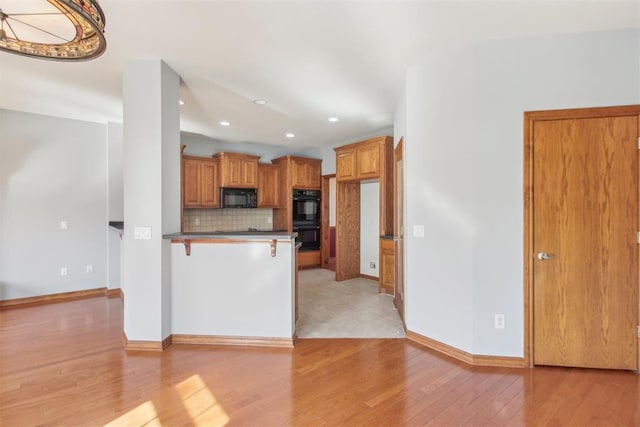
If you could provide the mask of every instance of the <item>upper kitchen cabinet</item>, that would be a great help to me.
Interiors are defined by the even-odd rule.
[[[279,165],[284,176],[286,183],[287,191],[294,189],[304,189],[321,190],[321,160],[310,158],[294,156],[284,156],[272,160],[272,163]]]
[[[219,152],[212,157],[219,159],[219,175],[220,187],[243,188],[258,188],[258,162],[259,156],[244,154],[225,152]]]
[[[321,161],[316,159],[303,158],[299,157],[291,157],[291,171],[292,187],[296,189],[321,189]]]
[[[182,161],[183,162],[182,171],[183,175],[182,184],[183,206],[186,208],[216,208],[219,206],[218,161],[217,159],[187,156],[183,156]]]
[[[279,208],[280,170],[280,166],[273,164],[258,163],[258,208]]]
[[[381,136],[336,148],[336,178],[337,182],[366,180],[371,179],[378,179],[383,177],[385,169],[390,170],[389,164],[391,167],[393,143],[390,137]]]

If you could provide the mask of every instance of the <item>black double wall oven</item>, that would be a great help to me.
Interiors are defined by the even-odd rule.
[[[316,250],[320,249],[320,223],[321,201],[321,192],[317,190],[293,190],[293,231],[298,233],[297,242],[302,244],[300,251]]]

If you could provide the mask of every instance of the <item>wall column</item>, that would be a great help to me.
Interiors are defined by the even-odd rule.
[[[123,136],[124,144],[123,178],[124,184],[124,212],[125,232],[123,238],[123,256],[124,330],[131,348],[140,347],[158,348],[158,344],[171,333],[170,243],[162,239],[162,234],[180,231],[180,179],[179,76],[160,59],[131,60],[125,69],[123,86],[124,116]]]

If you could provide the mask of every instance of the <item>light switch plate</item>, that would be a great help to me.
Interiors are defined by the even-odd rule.
[[[68,230],[68,221],[66,220],[62,220],[60,223],[60,229],[63,230]]]
[[[424,229],[424,225],[414,225],[413,228],[413,237],[420,238],[424,238],[425,233]]]
[[[135,227],[134,230],[134,239],[139,240],[150,240],[151,238],[151,227]]]

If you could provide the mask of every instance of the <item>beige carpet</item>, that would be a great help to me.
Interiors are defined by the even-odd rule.
[[[405,336],[401,319],[393,304],[393,296],[378,293],[378,285],[376,281],[358,278],[335,283],[335,272],[322,269],[312,269],[299,271],[299,317],[296,327],[296,332],[299,338],[400,338]]]

